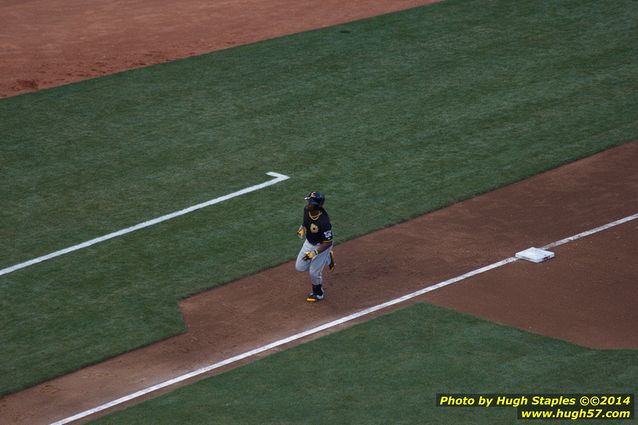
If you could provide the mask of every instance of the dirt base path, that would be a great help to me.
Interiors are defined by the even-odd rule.
[[[182,302],[188,333],[0,399],[0,422],[12,424],[47,424],[234,355],[502,259],[530,246],[539,246],[638,212],[638,143],[634,142],[511,186],[397,226],[337,246],[339,268],[328,277],[327,300],[314,306],[304,302],[307,287],[306,276],[295,274],[293,264],[285,264]],[[169,2],[165,0],[99,0],[88,2],[77,0],[8,0],[0,3],[0,97],[8,96],[247,43],[430,3],[426,0],[335,1],[279,0],[264,2],[253,0]],[[638,225],[635,221],[556,249],[557,259],[540,265],[517,262],[429,294],[421,298],[504,323],[589,346],[638,348],[637,284]],[[372,250],[386,259],[381,264],[366,256]]]
[[[435,0],[268,0],[180,0],[5,0],[0,3],[0,98],[177,59],[253,42],[337,24],[427,4]]]
[[[327,277],[327,299],[317,305],[304,302],[308,287],[307,276],[296,273],[291,262],[185,300],[181,305],[190,332],[1,399],[0,416],[16,424],[44,424],[89,409],[131,393],[288,336],[512,256],[516,252],[531,246],[539,247],[636,213],[638,202],[638,142],[633,142],[524,181],[399,225],[341,244],[336,249],[339,268]],[[499,322],[592,347],[617,348],[638,348],[638,312],[635,308],[638,291],[635,279],[638,274],[638,219],[609,230],[556,248],[557,258],[542,264],[516,262],[426,295],[420,299],[442,304]],[[372,251],[386,260],[378,263],[365,254]]]
[[[469,281],[447,287],[429,294],[426,300],[493,321],[517,327],[532,332],[551,336],[578,344],[604,349],[625,348],[638,348],[638,309],[630,307],[638,300],[638,263],[638,219],[552,250],[556,255],[555,259],[539,264],[522,261],[517,262],[476,277]]]

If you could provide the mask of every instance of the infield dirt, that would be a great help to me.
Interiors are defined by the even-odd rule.
[[[638,212],[638,142],[633,142],[479,197],[337,246],[338,269],[327,277],[327,298],[323,303],[307,304],[304,300],[309,286],[306,275],[297,274],[291,262],[185,300],[181,305],[189,332],[0,399],[0,417],[13,424],[44,424],[65,417],[264,344],[498,261],[530,246],[540,246]],[[178,2],[138,0],[132,2],[110,1],[91,2],[91,10],[80,0],[3,2],[0,24],[6,34],[0,53],[0,98],[233,46],[429,3],[425,1],[270,1]],[[632,221],[614,229],[556,248],[557,258],[539,265],[518,262],[424,296],[419,300],[440,304],[506,324],[588,346],[606,348],[638,348],[635,277],[638,273],[638,222]]]

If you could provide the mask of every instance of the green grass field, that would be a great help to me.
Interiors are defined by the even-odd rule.
[[[276,171],[293,177],[284,183],[142,231],[0,277],[0,394],[11,392],[184,330],[176,300],[294,258],[303,195],[312,190],[325,191],[337,241],[343,241],[442,207],[638,137],[638,1],[599,2],[594,0],[536,1],[452,1],[119,74],[0,101],[0,148],[3,204],[0,237],[10,245],[0,253],[0,269],[266,180],[265,171]]]
[[[633,393],[638,389],[638,350],[607,351],[586,349],[560,341],[495,324],[428,304],[417,304],[410,307],[268,357],[264,359],[92,422],[93,425],[183,424],[256,424],[368,424],[502,424],[525,423],[516,419],[516,408],[436,408],[436,393],[476,393],[534,394],[622,392]],[[634,421],[591,421],[586,423],[620,424]],[[544,424],[563,422],[539,421]]]

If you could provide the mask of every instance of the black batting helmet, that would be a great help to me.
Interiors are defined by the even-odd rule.
[[[313,192],[312,192],[304,198],[309,204],[312,204],[317,206],[320,207],[322,206],[325,200],[325,196],[320,192],[315,191]]]

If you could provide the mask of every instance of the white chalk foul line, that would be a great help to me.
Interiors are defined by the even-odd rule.
[[[604,225],[598,227],[558,241],[553,242],[543,247],[543,249],[550,249],[581,238],[597,233],[622,224],[633,220],[638,218],[638,213],[631,215],[626,217]]]
[[[316,327],[235,356],[171,379],[128,395],[50,424],[51,425],[64,425],[108,409],[162,389],[179,383],[228,365],[317,333],[327,330],[356,319],[404,302],[427,293],[519,260],[515,257],[510,257],[436,284],[429,286],[395,299],[388,301]],[[602,231],[638,218],[638,213],[633,215],[552,243],[545,246],[547,248],[558,246]]]
[[[136,392],[53,423],[50,425],[63,425],[92,415],[151,393],[231,364],[303,338],[337,326],[419,296],[432,291],[517,260],[514,256],[437,284],[372,307],[363,310],[277,341],[199,369]]]
[[[209,206],[220,203],[233,198],[271,186],[290,178],[291,177],[274,172],[267,172],[266,174],[275,178],[266,182],[248,187],[240,190],[196,205],[146,221],[133,226],[110,233],[73,246],[56,251],[52,253],[29,260],[0,270],[0,276],[25,268],[38,263],[94,245],[132,232],[158,224]]]

